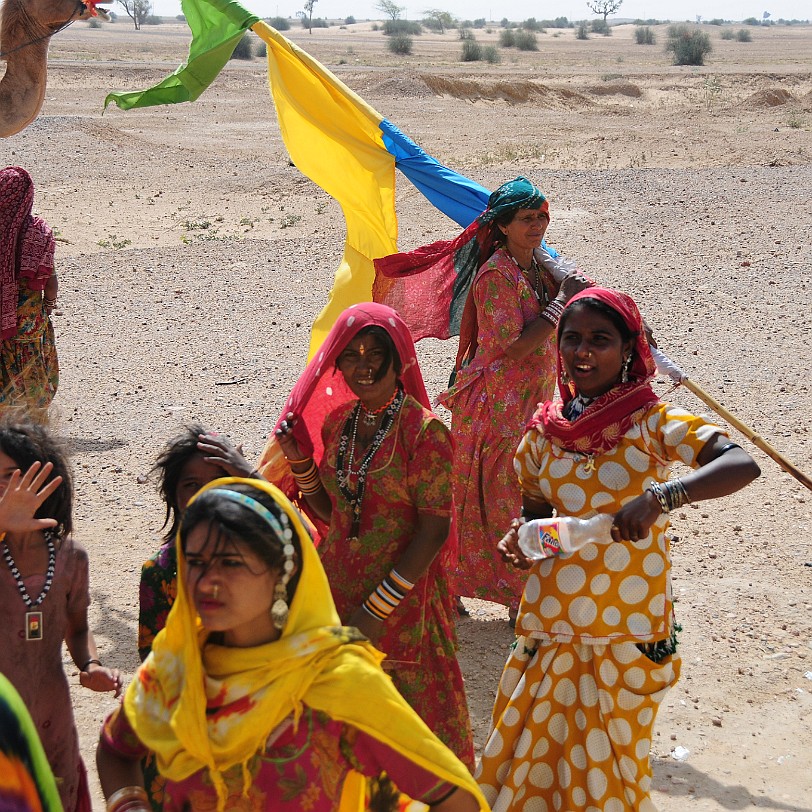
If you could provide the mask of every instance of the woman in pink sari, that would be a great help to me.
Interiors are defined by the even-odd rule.
[[[524,584],[524,574],[506,566],[495,553],[504,528],[520,510],[512,459],[524,429],[539,402],[552,398],[555,391],[555,329],[560,313],[570,297],[591,283],[542,242],[550,220],[548,202],[540,190],[524,176],[500,186],[489,198],[487,210],[454,240],[434,243],[414,251],[376,260],[376,297],[392,303],[404,301],[404,317],[417,336],[449,337],[432,324],[436,311],[448,306],[451,322],[459,321],[460,340],[453,385],[437,399],[452,412],[452,433],[455,443],[454,494],[460,551],[452,578],[456,595],[481,598],[508,605],[512,625]],[[412,304],[430,287],[432,302],[423,301],[418,313]],[[453,280],[453,298],[447,303],[449,280]],[[468,614],[461,601],[457,603],[459,614]],[[461,306],[466,285],[470,287]]]
[[[30,175],[23,168],[10,166],[0,170],[0,339],[0,413],[7,407],[21,407],[34,412],[33,417],[47,409],[55,395],[58,383],[58,365],[53,328],[49,316],[56,305],[58,279],[54,269],[54,240],[52,230],[41,218],[32,216],[34,188]]]
[[[453,598],[448,585],[447,566],[453,555],[451,466],[452,446],[448,429],[430,410],[410,333],[394,309],[366,302],[346,309],[295,386],[260,462],[261,473],[295,497],[323,534],[318,548],[342,622],[358,628],[387,655],[384,665],[401,694],[445,744],[469,767],[473,764],[472,736],[461,673],[457,661]]]

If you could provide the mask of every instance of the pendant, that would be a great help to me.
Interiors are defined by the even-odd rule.
[[[26,640],[31,641],[38,640],[42,640],[43,636],[43,615],[41,611],[30,611],[25,614],[26,632]]]
[[[590,473],[594,472],[596,468],[594,459],[594,455],[588,455],[584,463],[584,473]]]
[[[365,426],[372,427],[376,425],[377,420],[377,416],[375,413],[364,411],[363,422]]]

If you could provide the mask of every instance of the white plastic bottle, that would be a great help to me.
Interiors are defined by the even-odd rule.
[[[612,543],[611,530],[614,516],[602,513],[588,519],[566,516],[548,519],[536,519],[526,522],[519,527],[518,532],[519,547],[528,559],[539,560],[557,555],[561,552],[570,553],[590,543]]]

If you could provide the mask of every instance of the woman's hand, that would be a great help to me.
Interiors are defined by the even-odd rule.
[[[81,685],[86,688],[98,692],[114,691],[114,697],[118,698],[122,692],[123,682],[120,673],[118,669],[112,669],[93,663],[86,665],[86,670],[81,671],[79,676]]]
[[[242,477],[250,477],[254,471],[243,455],[242,445],[236,446],[224,435],[213,432],[199,435],[197,447],[205,456],[206,461],[223,469],[229,476]]]
[[[637,542],[647,537],[653,524],[662,513],[662,509],[655,495],[650,491],[646,491],[622,507],[615,515],[611,530],[611,534],[614,541],[628,541]]]
[[[527,570],[532,566],[532,562],[524,555],[519,546],[518,539],[518,529],[521,523],[519,519],[512,519],[509,530],[497,544],[497,550],[503,562],[510,564],[519,569]]]
[[[583,290],[593,286],[593,283],[582,273],[576,269],[568,274],[561,282],[557,298],[563,299],[563,304],[567,302],[575,295]]]
[[[62,484],[62,476],[56,476],[46,483],[54,465],[50,461],[43,465],[36,460],[23,475],[18,469],[13,472],[0,499],[0,532],[17,532],[22,533],[46,530],[57,525],[57,521],[52,518],[33,519],[37,511],[44,502]]]
[[[275,435],[284,454],[288,460],[298,460],[302,459],[302,453],[297,442],[294,438],[293,431],[298,419],[293,412],[289,412],[281,422],[279,428],[275,430]]]
[[[363,607],[358,607],[349,620],[347,625],[355,627],[370,640],[373,645],[377,645],[384,632],[384,623],[371,616]]]

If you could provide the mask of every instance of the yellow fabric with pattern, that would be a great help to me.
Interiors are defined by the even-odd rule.
[[[577,551],[541,561],[531,570],[525,588],[517,624],[517,633],[564,642],[604,643],[625,641],[642,642],[661,640],[669,636],[672,605],[667,513],[660,515],[647,538],[640,541],[587,546]],[[677,407],[660,402],[649,409],[612,450],[594,459],[594,469],[584,455],[567,451],[547,441],[537,428],[527,432],[516,453],[515,464],[522,491],[555,507],[559,514],[588,518],[600,513],[616,513],[622,506],[643,493],[652,481],[666,480],[671,463],[676,460],[693,467],[702,448],[720,429]]]
[[[660,516],[646,539],[633,543],[590,544],[573,553],[538,562],[530,571],[516,626],[520,636],[502,674],[492,716],[492,726],[476,776],[487,801],[502,812],[569,810],[600,812],[657,812],[649,796],[652,778],[649,754],[656,713],[665,694],[680,674],[680,654],[668,654],[655,663],[636,644],[668,638],[673,630],[667,516]],[[658,403],[646,410],[612,450],[591,459],[551,444],[536,428],[526,432],[514,462],[524,493],[550,503],[560,514],[588,518],[599,512],[612,514],[643,492],[653,480],[663,481],[675,460],[694,467],[700,450],[721,430],[670,404]]]

